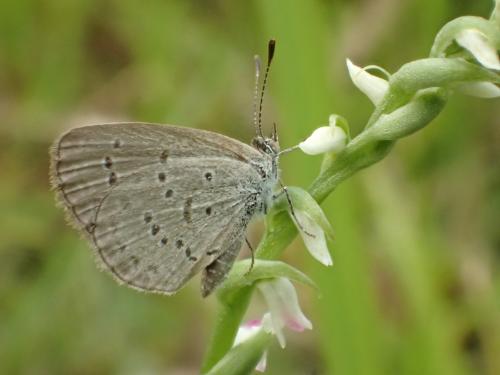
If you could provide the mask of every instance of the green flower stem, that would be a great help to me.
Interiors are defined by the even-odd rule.
[[[207,352],[204,359],[201,370],[203,374],[207,373],[231,349],[237,331],[244,314],[248,306],[252,292],[252,286],[240,289],[238,293],[233,294],[230,298],[226,298],[223,303],[219,303],[216,313],[216,320],[213,334],[209,343]]]
[[[260,331],[243,343],[230,350],[227,355],[222,358],[206,375],[224,375],[228,374],[235,375],[245,375],[252,372],[258,363],[266,349],[273,339],[273,335],[261,329]]]
[[[352,140],[340,155],[323,168],[323,172],[317,177],[308,190],[319,204],[343,181],[358,171],[379,161],[385,157],[398,139],[408,135],[426,126],[442,109],[446,102],[446,90],[436,88],[423,91],[414,99],[391,114],[382,116],[371,128],[367,129]],[[202,368],[204,372],[209,371],[231,348],[238,328],[249,303],[253,287],[249,286],[241,289],[231,295],[224,298],[219,305],[217,313],[217,320],[212,338]],[[279,202],[274,210],[268,217],[266,225],[267,230],[256,252],[256,257],[260,259],[276,259],[294,238],[297,233],[296,228],[284,207],[284,202]]]

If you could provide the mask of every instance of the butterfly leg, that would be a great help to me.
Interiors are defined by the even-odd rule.
[[[290,210],[290,213],[297,225],[300,229],[302,232],[311,237],[315,238],[315,235],[310,233],[307,231],[305,229],[298,220],[295,214],[295,213],[291,199],[289,195],[287,187],[280,180],[279,182],[282,189],[282,191],[278,194],[273,197],[275,199],[281,195],[281,194],[285,194]]]
[[[254,250],[249,241],[247,237],[245,237],[245,240],[247,245],[250,250],[251,254],[251,263],[249,268],[245,275],[248,275],[251,271],[253,268],[255,261],[255,257]]]
[[[224,281],[234,262],[241,248],[242,242],[242,238],[240,237],[233,241],[231,245],[217,258],[205,268],[202,274],[202,278],[201,293],[203,297],[209,296],[219,284]]]

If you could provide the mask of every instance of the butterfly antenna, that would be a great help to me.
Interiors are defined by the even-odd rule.
[[[271,39],[268,44],[268,58],[262,86],[259,105],[258,116],[258,133],[259,133],[261,137],[263,137],[262,132],[262,107],[265,90],[269,71],[274,54],[275,49],[275,45],[276,43],[274,39]]]
[[[255,66],[255,83],[254,87],[253,108],[253,117],[254,127],[258,135],[258,102],[259,88],[259,84],[261,68],[261,60],[259,56],[255,54],[254,58]]]

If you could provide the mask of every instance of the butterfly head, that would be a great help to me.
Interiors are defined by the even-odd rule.
[[[269,138],[260,136],[257,136],[253,138],[252,142],[252,146],[254,147],[261,152],[265,154],[267,154],[271,156],[275,156],[279,153],[280,149],[277,139],[273,138]]]

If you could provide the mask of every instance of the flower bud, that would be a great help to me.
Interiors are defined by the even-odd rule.
[[[376,76],[369,73],[365,70],[354,64],[348,59],[346,59],[346,62],[350,77],[357,88],[370,98],[373,104],[378,105],[382,100],[389,87],[388,81]]]
[[[337,120],[343,121],[347,127],[347,123],[339,116],[335,115],[331,115],[329,121],[329,126],[325,126],[315,129],[311,135],[303,142],[299,143],[298,147],[305,153],[311,155],[315,155],[328,152],[338,153],[344,149],[347,143],[348,137],[343,127],[337,125]]]

